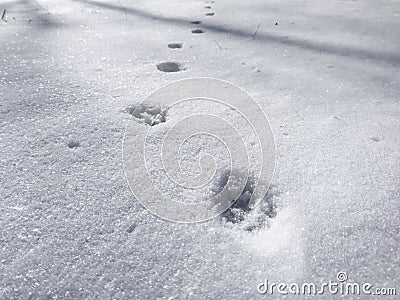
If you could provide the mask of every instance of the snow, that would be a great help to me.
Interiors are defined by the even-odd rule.
[[[258,296],[257,285],[265,279],[280,282],[319,282],[334,279],[339,271],[346,271],[351,281],[370,282],[379,287],[399,287],[400,191],[399,45],[400,2],[394,1],[323,1],[234,1],[216,0],[214,4],[196,0],[107,1],[87,0],[66,1],[46,0],[0,1],[0,10],[6,8],[5,21],[0,21],[0,35],[1,191],[0,298],[119,299],[253,299]],[[152,91],[176,80],[191,77],[215,77],[231,82],[242,88],[258,102],[268,117],[275,138],[277,167],[268,197],[241,222],[236,222],[226,215],[199,224],[179,224],[159,219],[141,206],[130,191],[124,175],[121,151],[125,128],[137,105]],[[160,132],[194,110],[187,107],[187,111],[172,111],[152,129]],[[160,107],[143,107],[136,116],[146,124],[152,123]],[[156,65],[173,62],[180,66],[178,72],[162,72]],[[209,145],[216,157],[225,157],[214,141],[195,141]],[[192,34],[195,29],[204,30],[202,34]],[[184,153],[191,154],[189,145]]]

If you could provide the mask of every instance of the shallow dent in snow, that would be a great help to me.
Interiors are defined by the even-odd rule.
[[[194,29],[193,28],[192,33],[199,34],[203,33],[205,32],[201,29]]]
[[[68,147],[72,149],[72,148],[76,148],[79,147],[80,143],[78,141],[74,140],[70,140],[67,144]]]
[[[139,123],[143,123],[151,126],[158,125],[158,124],[166,122],[167,112],[167,110],[162,108],[160,105],[154,104],[140,104],[136,106],[129,106],[126,110],[126,112],[133,116]]]
[[[169,43],[168,46],[169,48],[174,49],[179,49],[183,47],[183,43]]]
[[[175,62],[162,62],[164,63],[160,63],[156,66],[159,71],[166,72],[177,72],[185,70],[186,68],[183,67],[182,64]]]
[[[277,213],[276,197],[279,197],[279,189],[275,186],[271,186],[259,204],[254,207],[250,207],[250,200],[255,188],[257,185],[256,178],[251,173],[249,177],[244,173],[238,176],[247,176],[247,182],[241,194],[237,200],[233,199],[234,204],[223,213],[221,215],[222,222],[229,224],[233,224],[246,231],[251,232],[262,228],[268,225],[268,220],[275,217]],[[212,194],[217,194],[227,185],[228,181],[238,181],[236,178],[232,178],[229,170],[225,170],[221,175],[221,176],[212,189]]]

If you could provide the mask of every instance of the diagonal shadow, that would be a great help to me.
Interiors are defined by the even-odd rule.
[[[335,45],[330,45],[297,38],[289,38],[269,33],[259,33],[257,36],[257,40],[261,40],[265,42],[273,42],[288,46],[295,47],[318,53],[325,53],[337,56],[348,57],[359,60],[371,60],[379,62],[384,62],[393,65],[398,65],[400,62],[400,56],[393,53],[384,53],[358,48]],[[84,3],[129,14],[164,22],[175,25],[189,24],[191,20],[173,17],[166,17],[154,14],[137,9],[128,7],[117,6],[109,3],[104,3],[93,0],[72,0],[72,1]],[[254,33],[242,30],[213,25],[201,24],[201,27],[210,31],[220,33],[233,35],[246,38],[253,38]]]
[[[56,27],[62,24],[54,17],[36,0],[13,0],[15,1],[10,1],[3,3],[5,9],[9,10],[13,10],[19,12],[23,12],[29,19],[28,24],[34,27],[43,28],[41,29]]]

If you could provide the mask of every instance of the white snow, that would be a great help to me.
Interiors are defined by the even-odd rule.
[[[259,0],[250,1],[148,0],[129,1],[81,0],[67,1],[45,0],[0,1],[0,10],[6,9],[5,19],[0,21],[0,142],[1,218],[0,299],[83,299],[253,299],[258,296],[257,285],[265,279],[282,282],[317,282],[334,280],[338,271],[346,271],[351,281],[370,282],[379,287],[400,287],[400,259],[398,250],[400,238],[400,111],[399,96],[400,2],[390,0],[327,1]],[[277,166],[270,195],[240,223],[230,222],[222,217],[199,224],[178,224],[159,219],[142,207],[130,191],[124,176],[121,152],[123,133],[133,110],[150,92],[170,82],[188,77],[215,77],[234,83],[251,95],[267,113],[275,137]],[[136,116],[147,124],[153,121],[160,107],[145,108]],[[184,67],[177,72],[161,72],[156,65],[172,61]],[[162,131],[175,121],[173,110],[153,129]],[[225,155],[210,141],[216,157]],[[188,109],[176,112],[176,117],[192,113]],[[183,48],[171,49],[168,44],[183,44]],[[196,28],[203,30],[202,34],[191,33]]]

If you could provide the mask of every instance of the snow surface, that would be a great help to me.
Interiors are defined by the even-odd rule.
[[[352,281],[370,282],[379,287],[400,287],[400,204],[400,114],[399,95],[400,2],[392,0],[324,1],[263,1],[215,0],[213,4],[195,0],[147,1],[53,0],[0,1],[0,9],[6,8],[5,19],[0,21],[1,207],[0,299],[80,299],[84,298],[119,299],[253,299],[257,297],[257,285],[266,278],[278,282],[320,282],[335,278],[338,271],[346,271]],[[199,224],[180,224],[164,221],[152,215],[135,200],[125,180],[121,154],[122,138],[132,107],[142,101],[149,92],[175,80],[199,76],[221,78],[242,87],[263,107],[271,123],[277,147],[277,168],[268,202],[263,203],[242,222],[229,222],[222,218]],[[166,62],[177,62],[181,71],[161,72],[156,65]],[[183,44],[181,48],[168,48],[173,43]],[[201,29],[203,33],[192,34],[193,29]]]

